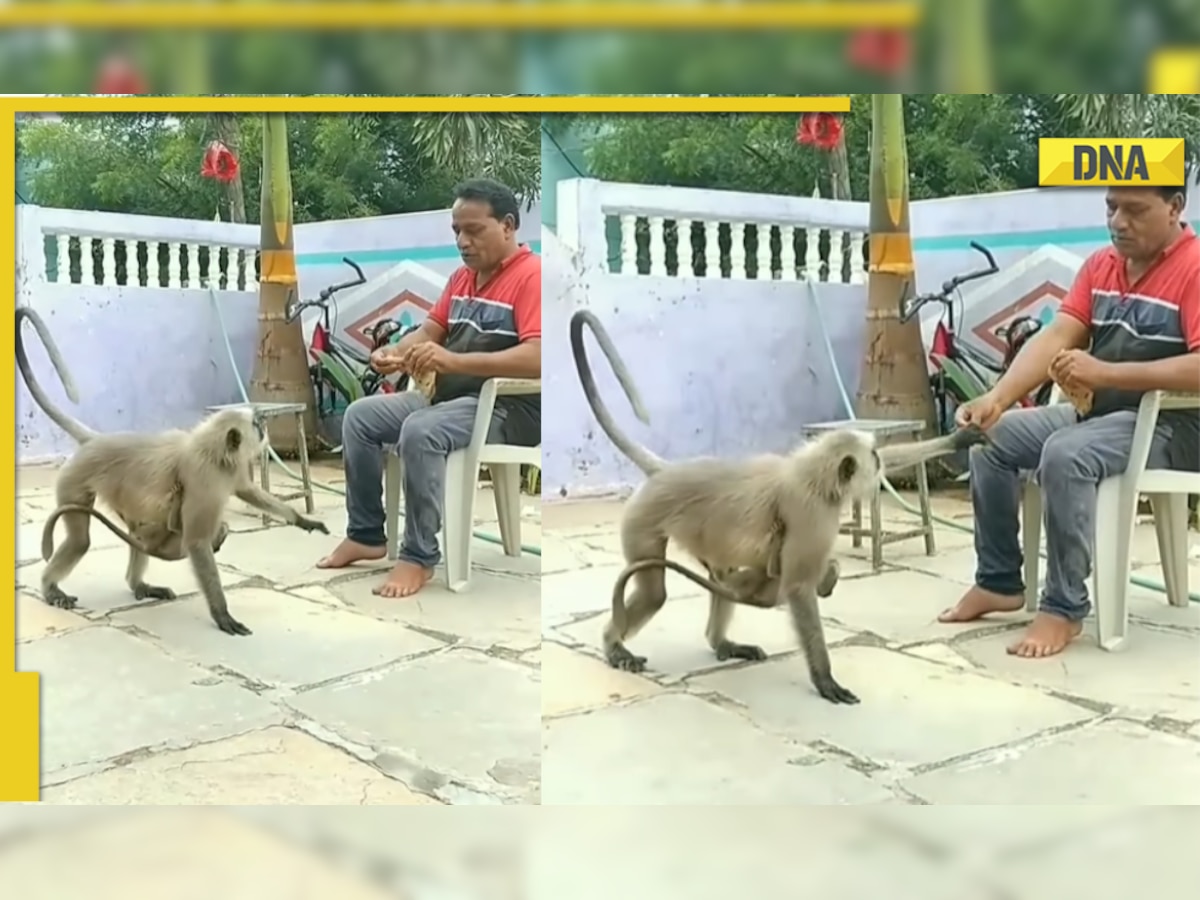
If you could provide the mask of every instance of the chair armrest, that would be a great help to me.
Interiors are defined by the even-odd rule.
[[[1145,392],[1140,402],[1137,414],[1129,461],[1124,476],[1135,492],[1137,483],[1145,469],[1160,411],[1163,407],[1167,392],[1159,390]]]
[[[486,441],[497,397],[503,395],[520,395],[541,393],[541,379],[491,378],[485,381],[479,396],[479,403],[472,433],[472,439],[467,451],[471,460],[477,460]]]
[[[1177,392],[1157,391],[1161,398],[1160,403],[1160,409],[1164,410],[1173,409],[1193,409],[1200,408],[1200,393],[1186,392]]]
[[[524,395],[541,393],[541,379],[507,378],[496,378],[490,380],[496,383],[496,395]]]

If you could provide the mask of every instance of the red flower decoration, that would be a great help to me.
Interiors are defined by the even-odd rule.
[[[847,50],[848,60],[855,67],[866,71],[884,75],[893,75],[902,71],[908,66],[911,53],[911,37],[907,30],[891,28],[865,28],[853,32]]]
[[[840,116],[832,113],[806,113],[801,116],[797,126],[796,141],[800,144],[812,145],[822,150],[829,151],[838,145],[842,138],[843,124]]]
[[[220,141],[211,141],[206,149],[203,158],[200,173],[204,178],[211,178],[223,183],[228,183],[236,178],[239,168],[238,162],[232,151]]]
[[[133,62],[123,56],[111,56],[102,64],[94,87],[94,93],[113,95],[134,95],[147,93],[148,89],[145,81]]]

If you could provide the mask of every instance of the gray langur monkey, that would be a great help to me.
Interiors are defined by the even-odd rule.
[[[130,547],[149,556],[169,561],[178,561],[185,557],[181,544],[182,487],[177,485],[170,502],[170,511],[166,522],[131,523],[127,533],[96,509],[79,506],[61,506],[52,512],[43,530],[42,551],[43,560],[48,561],[53,553],[53,530],[58,520],[64,512],[77,511],[93,516]],[[15,322],[18,330],[23,319],[28,319],[34,328],[69,399],[74,403],[78,403],[78,393],[68,368],[56,343],[39,314],[30,307],[17,309]],[[229,532],[227,524],[222,522],[213,544],[214,553],[218,552]]]
[[[44,340],[48,337],[35,312],[25,307],[17,309],[16,362],[34,399],[52,421],[75,439],[81,446],[60,470],[55,485],[57,508],[51,519],[61,516],[67,535],[50,557],[41,578],[42,599],[51,606],[75,608],[79,599],[65,593],[60,585],[90,548],[89,514],[77,508],[91,509],[98,500],[113,511],[133,532],[123,536],[130,547],[126,582],[136,598],[174,599],[172,589],[146,584],[144,577],[149,558],[146,550],[153,544],[164,558],[188,558],[214,622],[225,634],[248,635],[252,631],[229,614],[214,554],[223,539],[224,511],[231,496],[307,531],[329,532],[323,522],[305,517],[252,483],[252,465],[258,460],[266,438],[249,409],[227,409],[211,414],[189,431],[173,430],[157,433],[96,433],[62,411],[48,398],[32,372],[19,330],[23,317],[31,320]],[[53,547],[44,532],[43,553]]]
[[[877,449],[873,435],[849,429],[829,432],[785,455],[766,454],[744,459],[699,458],[667,463],[620,431],[599,396],[583,342],[583,326],[589,326],[640,420],[648,419],[628,370],[603,326],[589,310],[576,310],[570,322],[572,352],[585,396],[598,422],[614,444],[648,476],[626,503],[621,524],[622,551],[628,564],[646,564],[629,574],[636,583],[627,604],[614,596],[613,614],[603,633],[604,653],[611,667],[642,672],[647,658],[633,655],[622,642],[635,635],[666,602],[665,565],[650,564],[664,559],[669,539],[674,541],[712,573],[751,570],[745,577],[759,601],[748,605],[787,605],[815,690],[829,702],[855,704],[859,698],[834,679],[817,603],[818,587],[830,584],[830,563],[844,505],[852,499],[865,498],[876,489],[887,467],[904,468],[987,440],[977,429],[929,440]],[[729,641],[727,631],[736,603],[712,589],[706,637],[719,659],[766,659],[762,647]]]

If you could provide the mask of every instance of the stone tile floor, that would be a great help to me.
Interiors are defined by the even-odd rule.
[[[33,467],[18,470],[17,668],[41,672],[43,802],[78,804],[336,804],[537,803],[539,794],[539,558],[507,559],[497,545],[476,541],[472,584],[460,595],[446,591],[440,573],[417,600],[385,600],[370,593],[389,563],[368,564],[341,571],[316,570],[312,564],[339,540],[346,522],[342,496],[316,491],[317,512],[333,535],[313,535],[281,525],[263,526],[260,516],[235,500],[228,519],[234,531],[217,556],[231,611],[254,631],[250,637],[229,637],[213,627],[187,564],[151,561],[147,580],[175,588],[177,600],[136,602],[123,584],[127,552],[103,526],[92,526],[92,550],[63,586],[80,599],[77,611],[54,610],[39,600],[40,531],[52,504],[53,468]],[[540,544],[540,501],[526,498],[522,541]],[[490,490],[480,491],[477,529],[498,534]],[[315,465],[315,479],[340,484],[340,467]],[[292,484],[277,470],[273,485]]]
[[[1132,626],[1127,648],[1111,654],[1097,649],[1093,626],[1063,655],[1043,660],[1017,660],[1003,649],[1029,617],[1023,613],[953,627],[934,620],[973,580],[972,536],[939,526],[937,556],[927,557],[920,538],[886,546],[884,571],[872,573],[864,548],[856,550],[841,538],[842,580],[823,610],[836,676],[863,699],[859,706],[833,706],[814,694],[783,610],[738,609],[730,636],[763,645],[771,656],[765,663],[717,662],[702,637],[708,607],[699,589],[675,574],[667,574],[671,600],[629,646],[650,661],[646,674],[612,671],[600,660],[599,639],[620,560],[616,528],[621,502],[548,503],[543,510],[543,803],[548,804],[1200,804],[1200,604],[1172,609],[1162,594],[1131,587]],[[1136,573],[1161,582],[1153,525],[1143,523],[1136,529],[1134,558]],[[934,502],[938,515],[971,524],[969,502],[943,495]],[[887,521],[911,527],[912,518],[897,506],[884,506]],[[1192,588],[1200,587],[1200,538],[1193,536]]]
[[[500,807],[466,813],[426,807],[348,807],[132,808],[39,806],[0,807],[0,882],[24,900],[85,896],[99,900],[125,900],[132,896],[187,900],[203,895],[234,899],[345,900],[609,900],[614,880],[627,900],[724,900],[751,892],[759,900],[794,900],[797,896],[852,900],[886,897],[920,900],[1127,900],[1137,892],[1164,898],[1186,897],[1195,879],[1194,847],[1200,835],[1200,808],[1129,808],[1063,805],[982,809],[962,807],[879,806],[860,809],[805,807]]]

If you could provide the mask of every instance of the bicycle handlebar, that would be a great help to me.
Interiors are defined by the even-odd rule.
[[[356,274],[356,279],[332,285],[320,291],[317,299],[304,301],[288,309],[285,313],[285,322],[289,324],[304,310],[316,306],[325,306],[334,294],[345,289],[363,284],[367,280],[359,265],[348,257],[343,257],[342,262],[352,268]]]
[[[969,246],[984,256],[988,264],[987,268],[976,270],[960,276],[955,276],[943,283],[940,291],[917,296],[904,307],[902,303],[901,322],[907,324],[925,304],[932,302],[939,302],[945,304],[950,302],[950,294],[964,283],[994,274],[999,271],[998,267],[991,252],[981,244],[975,241],[970,241]]]

